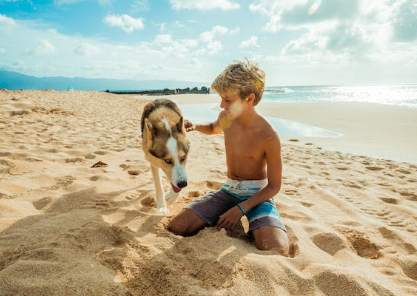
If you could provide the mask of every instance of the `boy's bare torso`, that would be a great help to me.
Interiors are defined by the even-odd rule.
[[[224,129],[224,134],[226,153],[226,160],[228,171],[228,177],[235,180],[259,180],[267,178],[266,163],[266,140],[275,134],[275,132],[266,120],[262,117],[259,114],[254,122],[253,120],[249,126],[242,126],[236,121],[232,121],[229,127]]]

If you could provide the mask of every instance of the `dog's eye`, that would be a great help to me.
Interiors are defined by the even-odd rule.
[[[186,157],[187,156],[183,156],[181,159],[181,162],[185,161]]]
[[[165,161],[166,163],[171,164],[172,162],[173,161],[169,159],[165,159]]]

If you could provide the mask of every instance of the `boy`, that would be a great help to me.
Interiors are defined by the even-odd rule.
[[[281,147],[279,138],[272,126],[254,109],[263,96],[265,80],[265,72],[255,65],[247,60],[230,65],[212,82],[211,89],[220,94],[222,110],[216,121],[206,124],[194,124],[185,120],[185,127],[187,132],[195,130],[205,134],[217,134],[223,132],[225,141],[227,172],[227,180],[220,190],[212,192],[196,199],[171,220],[166,229],[178,234],[186,236],[192,235],[207,226],[214,226],[218,229],[224,228],[231,229],[239,222],[242,216],[246,215],[249,221],[249,229],[252,234],[257,248],[261,250],[277,250],[281,255],[288,256],[289,249],[286,229],[272,199],[280,191],[282,174]]]

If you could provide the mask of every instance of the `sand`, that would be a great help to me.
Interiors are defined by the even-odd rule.
[[[275,200],[287,226],[292,248],[291,258],[286,258],[269,251],[260,251],[240,233],[206,228],[193,237],[177,236],[165,230],[165,224],[185,205],[196,197],[219,187],[225,176],[223,136],[206,136],[193,132],[188,134],[192,147],[187,167],[190,183],[168,215],[162,215],[154,206],[155,195],[149,167],[143,156],[139,127],[141,111],[148,99],[97,92],[11,91],[1,90],[0,99],[0,295],[278,295],[417,295],[417,166],[407,145],[414,135],[412,119],[401,115],[404,110],[392,107],[372,115],[373,128],[355,129],[366,125],[368,118],[362,106],[353,104],[350,108],[326,104],[290,113],[292,106],[279,104],[268,110],[286,118],[337,130],[345,134],[345,139],[283,139],[283,188]],[[387,112],[397,114],[398,122],[405,130],[396,136],[407,144],[403,152],[411,161],[402,162],[343,152],[338,141],[351,143],[353,152],[360,148],[359,141],[374,131],[381,134],[365,151],[377,153],[380,141],[392,148],[383,128]],[[351,123],[337,123],[339,118],[357,118]],[[199,96],[187,96],[184,101],[199,101]]]

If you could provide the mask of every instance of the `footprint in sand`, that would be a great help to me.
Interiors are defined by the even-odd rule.
[[[320,295],[394,295],[391,293],[387,292],[387,290],[377,282],[371,281],[365,285],[356,277],[352,275],[343,273],[339,270],[332,270],[328,268],[323,268],[323,270],[317,272],[313,275],[314,283],[322,292]],[[371,290],[368,288],[368,284],[371,287]]]
[[[357,254],[361,257],[369,259],[377,259],[383,256],[379,251],[378,246],[370,241],[365,235],[358,232],[352,229],[335,229],[342,233],[350,243],[355,250]]]
[[[414,280],[417,281],[417,262],[416,260],[408,259],[406,260],[404,260],[401,265],[402,269],[403,270],[405,275]]]
[[[141,200],[141,202],[142,206],[149,207],[155,207],[156,204],[154,199],[152,197],[148,196]]]
[[[417,201],[417,194],[411,192],[403,191],[405,192],[400,192],[400,195],[404,197],[409,200],[413,201]]]
[[[390,204],[398,204],[400,200],[398,198],[394,197],[378,197],[384,202]]]
[[[203,196],[204,194],[204,192],[202,191],[196,190],[198,191],[191,191],[188,193],[188,197],[192,198],[196,198],[200,196]]]
[[[33,206],[38,210],[40,210],[44,208],[49,204],[52,202],[52,198],[50,197],[45,197],[43,198],[38,200],[34,202],[33,201]]]
[[[364,187],[360,185],[352,182],[348,182],[350,183],[344,183],[343,185],[347,187],[358,189],[362,189]]]
[[[104,151],[95,151],[94,154],[100,155],[104,155],[108,153]]]
[[[205,183],[207,187],[210,187],[208,188],[216,190],[220,189],[223,184],[221,182],[211,181],[206,181]]]
[[[372,171],[379,171],[385,169],[382,167],[368,166],[365,167],[365,168]]]
[[[298,192],[295,188],[294,190],[290,189],[288,190],[284,190],[284,192],[285,194],[290,196],[298,194]]]
[[[344,171],[349,170],[349,167],[343,166],[336,166],[336,169]]]
[[[348,244],[344,237],[338,235],[334,233],[330,233],[322,232],[324,233],[319,233],[312,236],[311,239],[316,246],[333,256],[339,251],[343,249],[350,249]]]

